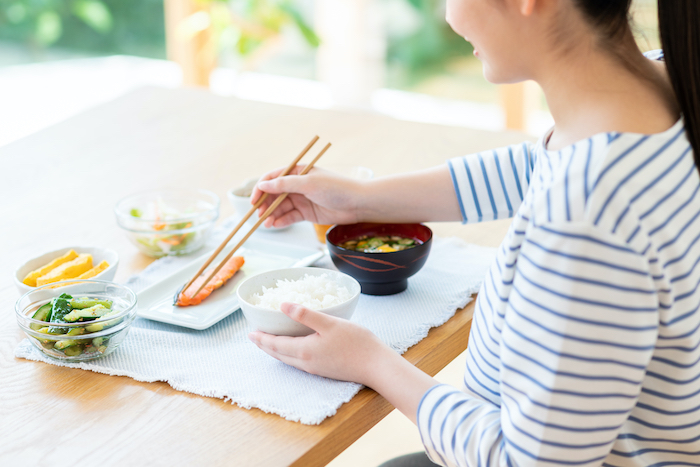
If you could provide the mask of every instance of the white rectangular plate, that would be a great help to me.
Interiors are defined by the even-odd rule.
[[[199,330],[206,329],[240,308],[236,294],[238,286],[245,278],[274,269],[310,266],[325,254],[320,250],[273,242],[249,239],[236,254],[244,257],[245,264],[225,285],[215,291],[199,305],[186,307],[173,306],[174,295],[197,271],[210,255],[205,254],[180,270],[142,290],[137,295],[137,315],[144,318]],[[224,249],[217,259],[211,264],[216,265],[230,249]]]

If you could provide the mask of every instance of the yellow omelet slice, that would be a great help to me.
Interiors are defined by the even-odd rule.
[[[82,280],[91,278],[97,275],[106,269],[110,266],[108,262],[104,260],[96,266],[75,278]],[[49,288],[58,288],[64,286],[63,284],[58,284]]]
[[[92,268],[92,256],[89,254],[80,254],[78,257],[55,268],[47,274],[37,278],[36,284],[39,286],[63,280],[75,278],[84,273]]]
[[[73,260],[79,256],[75,250],[71,249],[70,251],[39,268],[26,275],[22,282],[27,285],[33,287],[37,286],[37,280],[38,278],[47,274],[54,269],[63,264]]]
[[[109,267],[109,263],[103,260],[96,266],[75,278],[78,279],[86,279],[91,278],[95,276],[103,271]]]

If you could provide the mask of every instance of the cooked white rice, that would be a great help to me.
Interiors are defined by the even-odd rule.
[[[250,301],[253,304],[267,309],[280,310],[281,303],[288,302],[302,305],[313,310],[319,310],[338,305],[353,297],[346,287],[340,285],[329,278],[327,274],[316,276],[306,274],[303,278],[296,280],[279,279],[274,287],[269,288],[262,286],[262,293],[253,294]]]

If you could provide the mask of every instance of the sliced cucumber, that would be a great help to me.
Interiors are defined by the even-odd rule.
[[[52,335],[59,335],[66,334],[68,330],[69,329],[64,327],[60,328],[53,326],[49,326],[51,327],[42,327],[36,330],[38,332],[43,334]]]
[[[82,350],[81,346],[72,346],[65,349],[64,352],[65,355],[70,357],[77,356],[81,354],[83,350]]]
[[[46,322],[50,313],[53,305],[49,302],[39,308],[34,314],[31,319],[33,319]],[[31,323],[30,328],[34,330],[40,330],[43,326],[39,324],[35,323]]]
[[[70,306],[74,309],[82,309],[94,307],[96,305],[101,305],[110,310],[113,302],[109,300],[103,300],[93,299],[84,297],[82,298],[75,298],[70,301]]]
[[[74,339],[65,339],[67,340],[62,340],[55,343],[54,347],[57,349],[62,350],[78,345],[81,341]]]
[[[63,318],[66,322],[75,322],[81,319],[86,320],[92,320],[103,316],[109,313],[110,309],[106,307],[101,304],[98,304],[91,307],[82,309],[73,309],[70,313],[66,314]]]
[[[106,328],[115,325],[121,320],[116,319],[114,320],[109,320],[98,323],[90,324],[86,325],[85,328],[88,332],[97,332],[101,331]],[[115,315],[119,314],[119,310],[114,310],[109,313],[104,314],[101,318],[106,318]]]

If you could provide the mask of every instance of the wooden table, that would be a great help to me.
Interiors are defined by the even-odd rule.
[[[520,141],[523,136],[513,133],[494,133],[399,121],[372,114],[311,110],[218,97],[201,90],[164,90],[147,87],[0,149],[0,235],[3,260],[0,271],[0,465],[155,465],[324,466],[392,410],[390,404],[367,388],[319,426],[306,426],[255,410],[245,410],[224,401],[176,391],[165,383],[146,383],[14,358],[14,350],[23,336],[16,323],[13,308],[18,293],[11,279],[14,269],[26,259],[66,245],[92,245],[113,247],[121,256],[116,280],[122,282],[152,261],[136,251],[117,228],[112,210],[118,198],[143,189],[190,186],[209,188],[222,198],[221,219],[233,213],[224,193],[240,181],[286,163],[316,134],[335,143],[323,161],[327,163],[349,163],[370,166],[377,176],[438,165],[450,157]],[[468,306],[406,353],[405,357],[428,373],[435,374],[466,348],[471,313]],[[467,227],[456,223],[433,225],[438,235],[457,235],[475,243],[496,246],[504,235],[508,223],[499,222]]]

